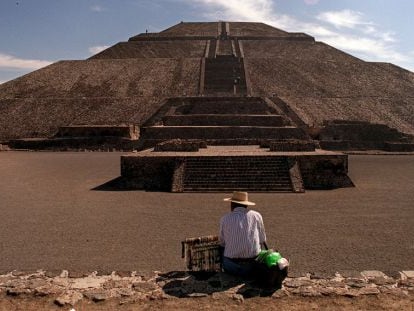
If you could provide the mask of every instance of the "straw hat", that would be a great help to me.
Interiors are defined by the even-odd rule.
[[[231,198],[225,198],[224,201],[229,201],[237,203],[248,206],[250,206],[257,205],[253,202],[248,201],[248,193],[246,192],[233,192],[233,194]]]

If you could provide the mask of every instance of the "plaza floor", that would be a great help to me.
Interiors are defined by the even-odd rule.
[[[181,256],[181,240],[185,238],[217,233],[220,216],[229,211],[228,203],[221,200],[227,195],[222,193],[204,194],[181,194],[135,191],[97,191],[93,189],[120,175],[120,153],[0,152],[0,271],[44,269],[48,270],[103,271],[122,270],[132,271],[177,270],[185,269]],[[354,155],[349,158],[349,175],[357,187],[323,191],[308,191],[303,194],[251,193],[249,199],[257,203],[255,209],[263,215],[269,244],[278,249],[291,260],[291,273],[314,272],[324,274],[345,271],[380,270],[391,275],[403,270],[414,270],[414,171],[414,156]]]

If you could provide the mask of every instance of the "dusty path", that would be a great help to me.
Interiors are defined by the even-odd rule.
[[[149,271],[158,270],[167,271],[185,269],[180,256],[180,242],[182,238],[216,233],[218,220],[229,208],[222,200],[225,194],[177,194],[133,191],[125,192],[92,191],[91,189],[119,176],[119,153],[56,153],[0,152],[0,271],[45,269],[50,270],[88,271],[103,270]],[[331,191],[309,191],[304,194],[251,194],[250,199],[257,202],[257,210],[263,214],[270,244],[276,245],[283,254],[291,259],[292,273],[313,272],[332,274],[337,271],[357,270],[380,270],[392,276],[398,271],[413,270],[414,246],[414,156],[350,156],[350,176],[358,187]]]

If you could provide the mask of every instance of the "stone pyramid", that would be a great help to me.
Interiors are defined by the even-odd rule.
[[[86,60],[61,61],[11,81],[0,86],[0,142],[26,137],[51,137],[63,126],[86,125],[110,125],[131,124],[142,126],[161,109],[169,98],[209,96],[230,97],[257,97],[269,99],[295,123],[309,132],[315,138],[327,141],[350,139],[344,136],[347,127],[358,128],[352,139],[359,140],[361,131],[366,133],[368,124],[375,124],[380,132],[373,130],[373,135],[390,137],[399,142],[407,142],[406,134],[414,134],[414,73],[391,64],[363,61],[323,43],[304,33],[291,33],[260,23],[221,22],[199,23],[182,23],[158,33],[143,33],[132,37],[126,42],[120,42]]]

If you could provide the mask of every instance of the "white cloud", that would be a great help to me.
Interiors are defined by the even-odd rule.
[[[99,5],[95,5],[90,8],[93,12],[102,12],[107,10],[103,7]]]
[[[205,5],[209,8],[209,12],[206,14],[210,17],[214,17],[223,18],[231,16],[234,19],[256,21],[261,20],[265,20],[269,19],[273,10],[273,5],[272,1],[268,0],[247,0],[243,1],[237,0],[198,0],[192,1],[188,0],[188,2],[197,2]]]
[[[35,70],[46,66],[51,64],[53,62],[42,60],[22,59],[11,55],[5,54],[0,53],[0,68],[5,69],[22,69]]]
[[[319,3],[319,0],[304,0],[305,4],[310,5],[314,5]]]
[[[359,54],[365,58],[371,61],[379,61],[381,60],[389,62],[406,62],[410,59],[405,55],[396,51],[393,47],[389,46],[382,41],[371,38],[367,38],[350,35],[339,34],[333,37],[325,37],[323,41],[340,49],[345,50]]]
[[[88,49],[91,54],[96,54],[110,47],[105,45],[103,46],[95,46],[91,47]]]
[[[364,21],[364,16],[361,12],[349,10],[343,10],[341,11],[333,11],[323,12],[317,15],[317,19],[324,22],[331,24],[337,28],[347,28],[354,29],[359,26],[364,25],[368,29],[374,31],[373,23]]]
[[[411,56],[407,53],[400,52],[397,45],[397,35],[393,32],[382,29],[375,23],[371,21],[361,12],[351,10],[347,9],[339,11],[320,12],[312,22],[303,22],[290,15],[282,14],[278,13],[274,4],[275,1],[267,0],[183,0],[190,4],[198,3],[204,6],[205,11],[204,15],[215,20],[225,20],[258,21],[263,22],[286,31],[297,32],[304,32],[314,36],[319,41],[325,42],[335,47],[355,55],[368,61],[375,61],[394,62],[406,67],[414,67],[414,62],[410,60]],[[316,4],[318,0],[304,0],[305,4]]]

